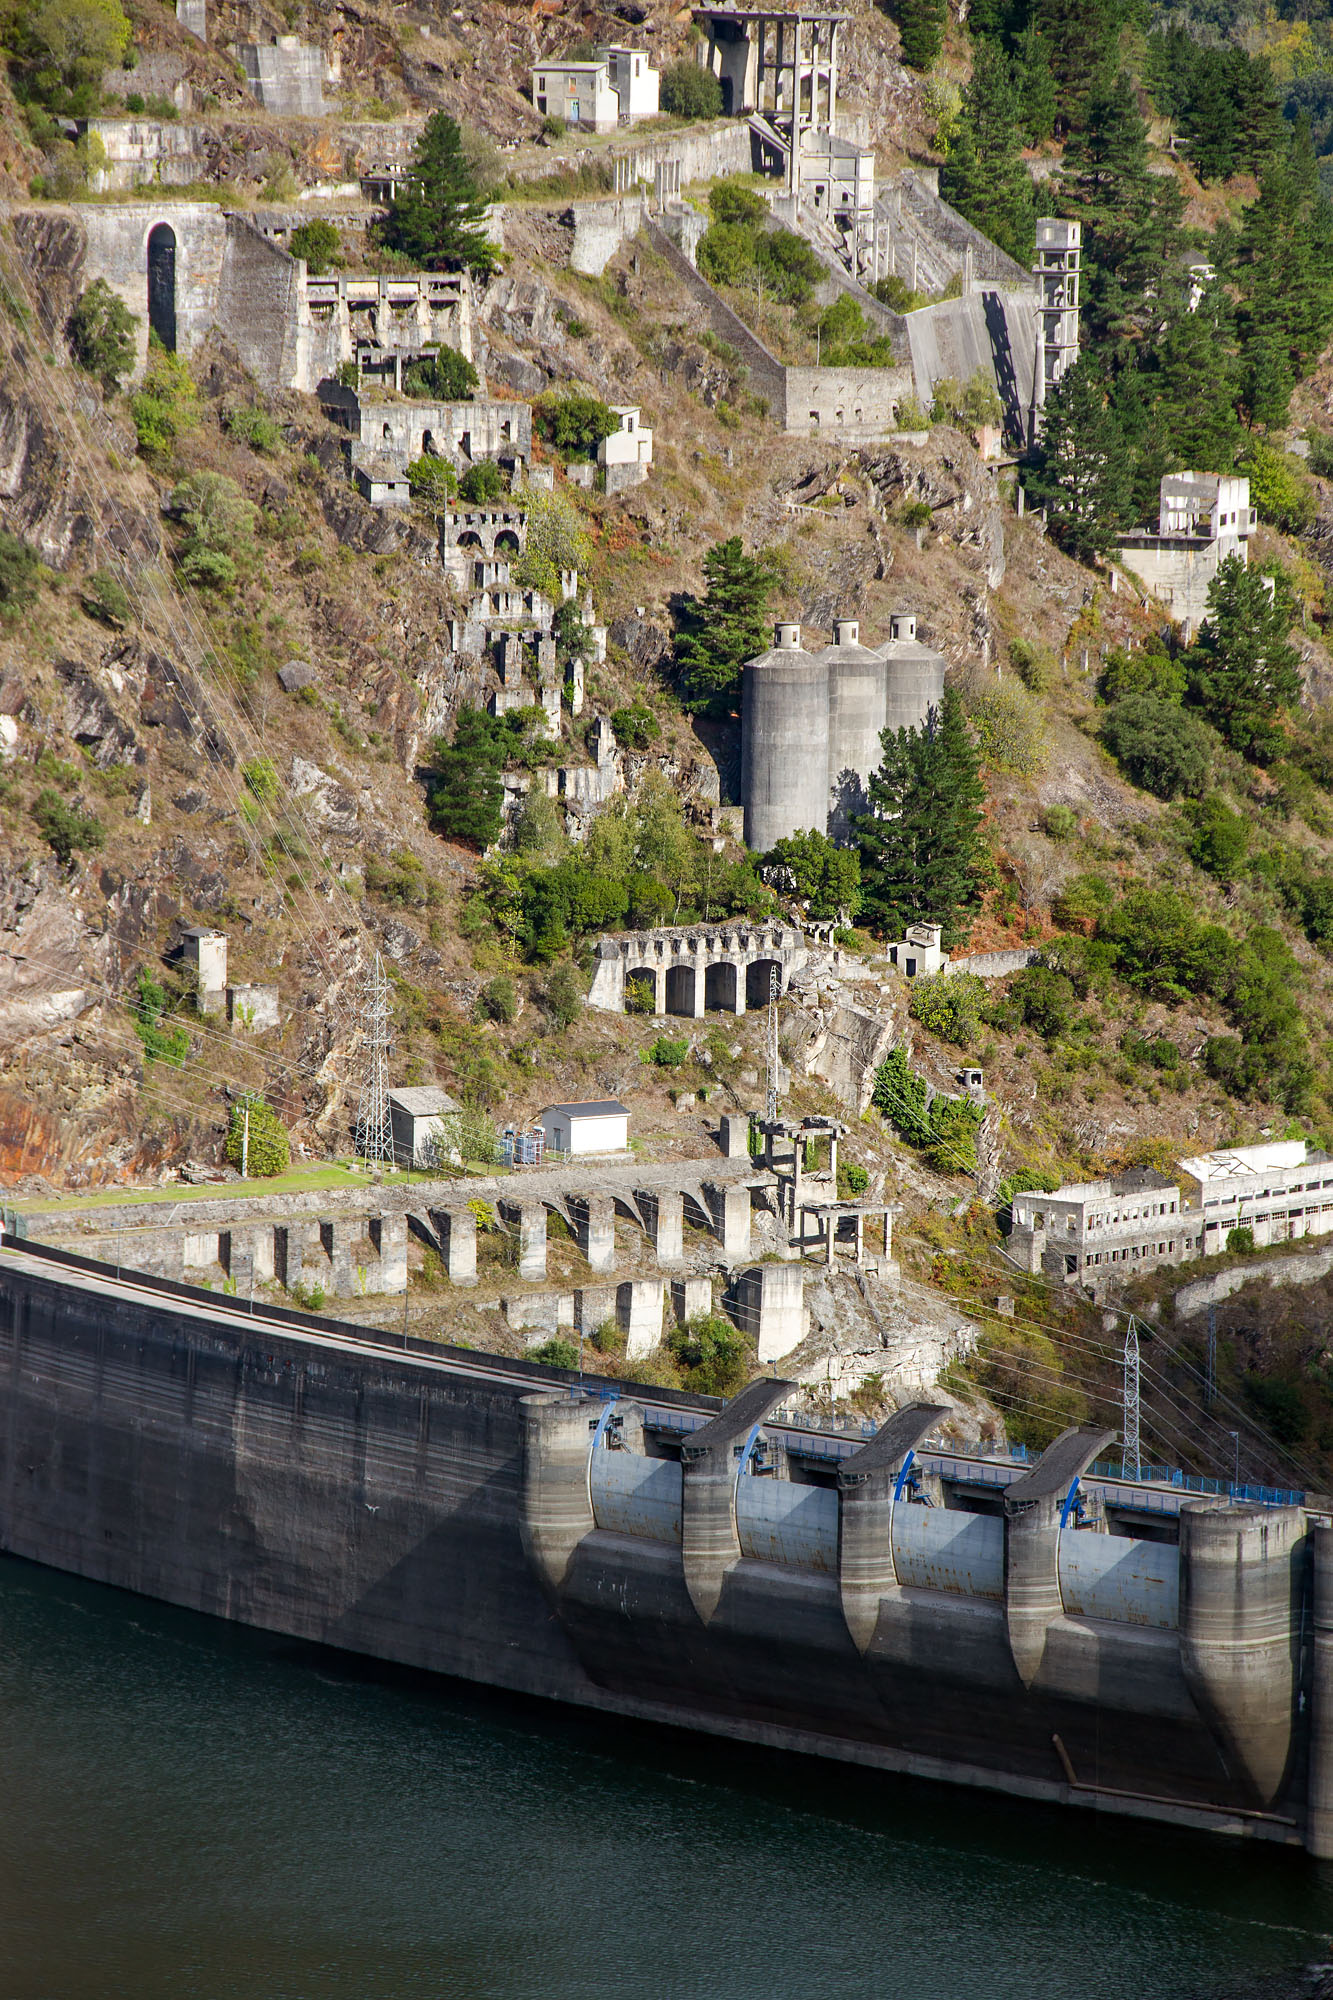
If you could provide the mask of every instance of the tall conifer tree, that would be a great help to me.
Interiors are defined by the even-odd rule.
[[[946,945],[959,942],[966,932],[966,918],[980,907],[986,850],[983,825],[984,794],[976,749],[968,733],[956,691],[947,687],[941,704],[921,729],[882,732],[883,763],[869,781],[870,811],[854,821],[861,852],[862,915],[887,935],[901,936],[907,923],[925,921],[941,924]]]

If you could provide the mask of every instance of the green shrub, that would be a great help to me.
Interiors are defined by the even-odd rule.
[[[279,426],[267,413],[255,406],[242,406],[229,412],[224,420],[227,433],[257,452],[270,453],[278,449],[282,441],[282,434]]]
[[[1252,435],[1240,460],[1240,468],[1249,477],[1251,503],[1262,520],[1289,534],[1302,534],[1313,523],[1316,510],[1315,492],[1297,459]]]
[[[1200,718],[1169,701],[1149,695],[1131,695],[1117,702],[1109,711],[1100,732],[1108,748],[1131,782],[1165,800],[1186,796],[1197,796],[1206,791],[1212,768],[1216,736]]]
[[[578,1017],[583,1010],[585,990],[576,968],[569,961],[562,961],[554,966],[546,982],[543,994],[544,1003],[558,1028],[567,1029]]]
[[[448,402],[469,400],[478,387],[479,379],[476,369],[466,357],[453,348],[442,346],[435,355],[411,363],[403,372],[403,391],[405,395],[423,400]]]
[[[458,482],[458,497],[468,505],[490,505],[504,498],[508,490],[506,479],[499,465],[490,460],[481,460],[466,468]]]
[[[1249,824],[1243,816],[1229,808],[1215,793],[1200,801],[1193,811],[1193,832],[1190,844],[1190,856],[1198,866],[1224,883],[1232,882],[1240,870],[1247,854],[1250,834]]]
[[[752,225],[766,222],[770,208],[762,193],[739,178],[729,177],[713,183],[709,191],[708,202],[711,217],[714,223]]]
[[[32,807],[33,820],[61,863],[68,864],[76,851],[98,851],[105,844],[105,826],[96,815],[82,813],[64,801],[55,789],[45,786],[39,793]]]
[[[712,73],[686,57],[666,66],[661,73],[659,91],[660,110],[665,114],[691,120],[714,119],[723,114],[723,95],[720,80]]]
[[[42,566],[34,550],[18,536],[0,529],[0,621],[12,625],[36,599]]]
[[[613,710],[611,716],[612,727],[619,743],[627,749],[645,749],[660,736],[661,730],[656,714],[648,704],[637,699],[630,705]]]
[[[140,454],[148,458],[165,457],[179,438],[195,427],[199,420],[196,388],[185,361],[175,353],[169,353],[153,336],[150,340],[148,366],[143,384],[131,399],[131,414],[135,426]]]
[[[1145,696],[1167,703],[1179,704],[1183,700],[1187,683],[1187,669],[1183,656],[1173,658],[1162,652],[1146,650],[1130,652],[1117,648],[1107,654],[1097,681],[1097,693],[1110,705],[1130,697]]]
[[[130,374],[136,361],[135,332],[138,322],[125,304],[101,278],[83,291],[67,322],[67,333],[75,364],[99,381],[108,396],[118,391],[122,378]]]
[[[839,1160],[837,1180],[838,1196],[839,1200],[855,1200],[865,1193],[869,1185],[870,1177],[868,1171],[857,1163]]]
[[[1075,836],[1078,830],[1078,815],[1071,806],[1057,804],[1044,809],[1041,822],[1042,829],[1049,839],[1062,842]]]
[[[1052,915],[1056,924],[1063,929],[1090,935],[1101,917],[1114,903],[1114,890],[1105,877],[1095,873],[1080,873],[1065,883],[1052,899]]]
[[[543,138],[559,138],[565,134],[567,127],[564,118],[553,114],[549,114],[543,117],[540,131]]]
[[[1250,1254],[1255,1250],[1255,1241],[1252,1226],[1241,1225],[1232,1227],[1228,1232],[1225,1243],[1225,1248],[1228,1253]]]
[[[322,276],[339,257],[341,249],[341,237],[336,227],[326,219],[318,218],[299,224],[291,233],[288,247],[292,256],[305,261],[309,276]]]
[[[970,1047],[978,1035],[986,994],[985,982],[971,973],[945,973],[916,978],[911,987],[910,1012],[929,1032],[962,1049]]]
[[[497,975],[481,987],[478,996],[478,1011],[483,1018],[510,1025],[516,1018],[518,1011],[518,995],[512,979],[502,975]]]
[[[671,1069],[682,1067],[689,1055],[689,1042],[687,1038],[674,1039],[661,1034],[645,1053],[647,1061],[660,1068]]]
[[[446,512],[449,502],[459,494],[459,479],[453,468],[445,459],[433,454],[427,454],[409,462],[407,469],[408,484],[413,499],[438,518]]]
[[[527,1358],[542,1365],[563,1370],[576,1370],[579,1365],[579,1350],[577,1345],[564,1336],[554,1336],[529,1351]]]
[[[568,456],[586,460],[595,457],[601,441],[620,429],[620,419],[612,409],[597,397],[575,392],[556,393],[548,392],[540,397],[533,407],[534,424],[540,436],[555,448]]]
[[[99,568],[89,579],[80,596],[80,602],[88,614],[116,628],[129,622],[132,612],[127,593],[113,573]]]
[[[983,762],[995,770],[1022,776],[1032,775],[1043,768],[1047,754],[1040,711],[1024,689],[1010,681],[977,678],[959,687],[960,697]]]
[[[225,1151],[228,1162],[240,1169],[244,1157],[246,1177],[272,1177],[286,1171],[290,1163],[290,1145],[288,1133],[277,1115],[261,1096],[248,1096],[232,1105]]]
[[[193,473],[174,488],[167,503],[186,529],[186,538],[177,561],[186,580],[203,587],[222,587],[236,581],[238,562],[251,556],[258,510],[233,479],[210,470]]]
[[[277,767],[273,760],[266,755],[260,755],[242,765],[242,778],[249,793],[261,806],[270,807],[277,801],[279,789],[279,777]]]
[[[189,1037],[184,1025],[178,1024],[168,1030],[161,1025],[167,1007],[167,993],[145,968],[140,971],[131,1005],[136,1033],[143,1047],[146,1061],[162,1061],[172,1067],[181,1068],[189,1054]]]
[[[1066,1031],[1076,1011],[1076,995],[1073,983],[1067,974],[1044,965],[1033,965],[1019,972],[1011,981],[1007,993],[995,1009],[995,1019],[1004,1018],[1010,1026],[1030,1028],[1050,1042]]]
[[[686,1388],[697,1394],[728,1398],[734,1395],[744,1386],[750,1371],[749,1354],[741,1335],[731,1322],[720,1315],[708,1313],[694,1316],[668,1334],[667,1349],[684,1374]]]
[[[855,917],[861,906],[859,849],[838,846],[817,828],[782,837],[765,855],[761,864],[765,879],[805,904],[809,915],[816,920],[840,919],[845,921]]]

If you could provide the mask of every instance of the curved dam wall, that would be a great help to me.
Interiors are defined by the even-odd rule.
[[[908,1478],[913,1449],[941,1412],[913,1405],[818,1485],[793,1476],[785,1450],[764,1458],[765,1419],[791,1385],[761,1379],[725,1408],[655,1390],[651,1406],[680,1405],[709,1419],[673,1442],[621,1385],[578,1385],[532,1365],[432,1349],[374,1350],[356,1330],[291,1314],[248,1315],[240,1302],[6,1246],[0,1257],[0,1543],[6,1551],[218,1616],[479,1682],[866,1765],[1333,1851],[1333,1532],[1309,1529],[1302,1509],[1186,1505],[1179,1546],[1073,1528],[1069,1499],[1106,1433],[1068,1432],[989,1514],[919,1503]]]

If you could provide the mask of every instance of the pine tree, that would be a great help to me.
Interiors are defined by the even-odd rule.
[[[1146,127],[1129,77],[1124,71],[1098,82],[1089,99],[1086,130],[1069,139],[1058,186],[1062,212],[1083,222],[1085,289],[1084,326],[1093,341],[1135,333],[1156,308],[1177,258],[1182,201],[1177,180],[1150,173]]]
[[[1060,125],[1064,130],[1080,131],[1091,127],[1092,101],[1096,86],[1113,59],[1121,22],[1121,8],[1117,0],[1035,0],[1031,15],[1046,42],[1057,91]]]
[[[1036,146],[1048,140],[1054,132],[1058,106],[1056,82],[1052,71],[1048,46],[1034,18],[1029,21],[1014,47],[1014,76],[1018,105],[1020,127],[1026,144]]]
[[[986,41],[977,45],[972,78],[964,93],[957,135],[940,174],[940,194],[964,216],[1025,267],[1031,266],[1035,239],[1035,200],[1032,182],[1021,156],[1018,101],[1009,60],[996,42]]]
[[[1234,464],[1242,439],[1234,408],[1239,385],[1229,305],[1224,286],[1213,282],[1192,309],[1182,287],[1169,305],[1164,328],[1150,352],[1146,382],[1155,400],[1158,422],[1170,444],[1170,461],[1162,470],[1198,468],[1227,472]]]
[[[682,630],[676,635],[674,658],[685,679],[685,705],[696,712],[720,717],[733,712],[739,696],[741,673],[746,662],[762,653],[768,645],[768,614],[775,583],[773,571],[760,557],[746,556],[740,536],[713,545],[702,562],[707,589],[704,599],[690,599]]]
[[[1265,765],[1280,753],[1285,740],[1279,719],[1296,704],[1300,694],[1299,654],[1287,641],[1296,610],[1285,574],[1277,572],[1270,597],[1268,580],[1235,555],[1222,563],[1208,591],[1208,612],[1197,642],[1188,655],[1189,696],[1232,748],[1254,762]]]
[[[414,149],[409,177],[402,186],[382,226],[382,241],[426,269],[467,269],[486,275],[498,268],[498,259],[484,232],[487,198],[478,188],[464,149],[458,123],[446,114],[438,111],[429,119]]]
[[[908,67],[923,72],[931,68],[941,53],[947,17],[947,0],[896,0],[894,12],[900,33],[902,63]]]
[[[870,811],[854,821],[861,852],[862,917],[886,935],[901,936],[908,922],[933,922],[941,924],[946,944],[958,943],[966,932],[965,918],[979,908],[986,853],[983,816],[984,795],[977,751],[968,733],[956,692],[950,686],[922,729],[882,732],[883,763],[868,782]]]
[[[1047,507],[1051,526],[1060,543],[1079,560],[1087,561],[1107,555],[1132,511],[1131,469],[1119,423],[1108,401],[1105,384],[1093,361],[1086,355],[1068,371],[1047,401],[1035,462],[1026,485],[1035,504]]]

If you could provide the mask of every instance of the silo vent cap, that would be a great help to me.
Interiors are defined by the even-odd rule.
[[[778,649],[800,650],[801,642],[801,627],[799,622],[778,622],[774,628],[774,646]]]
[[[897,612],[890,615],[890,635],[892,640],[915,640],[917,629],[917,619],[915,614],[906,612]]]
[[[838,646],[853,646],[859,644],[859,620],[843,617],[834,620],[834,643]]]

